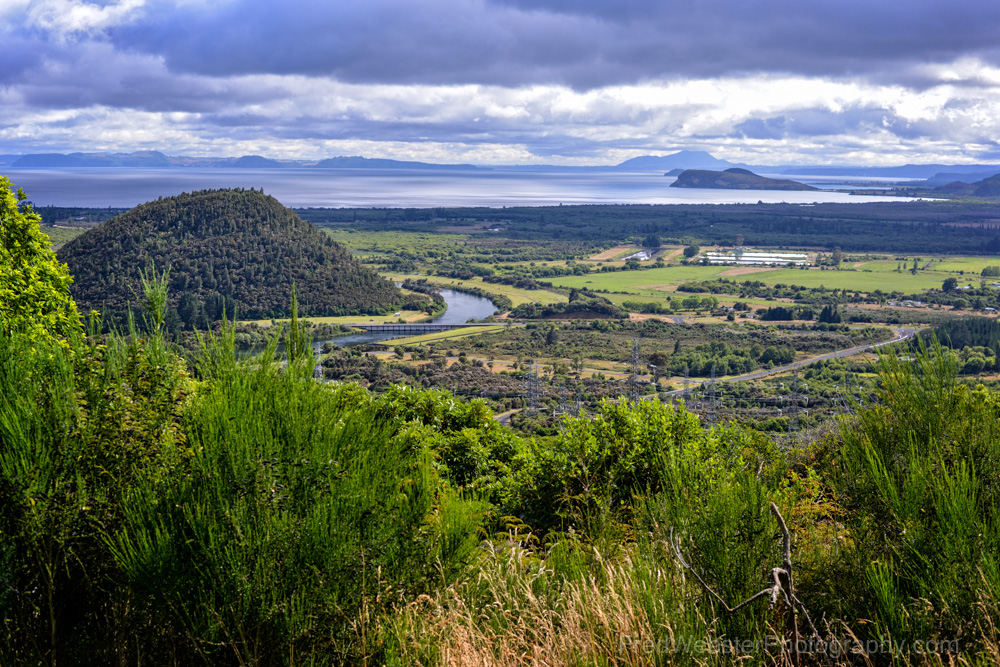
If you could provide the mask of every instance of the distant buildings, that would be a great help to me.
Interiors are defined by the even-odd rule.
[[[750,252],[737,249],[730,251],[709,251],[702,254],[708,264],[715,265],[778,266],[806,266],[809,262],[808,253]]]

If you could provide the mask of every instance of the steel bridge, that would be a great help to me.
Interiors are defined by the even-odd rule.
[[[430,333],[470,327],[491,327],[504,326],[500,323],[464,323],[454,324],[432,323],[352,323],[344,325],[355,329],[359,329],[374,333]]]

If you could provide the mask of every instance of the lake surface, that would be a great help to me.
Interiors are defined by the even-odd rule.
[[[429,323],[453,324],[462,324],[471,319],[479,320],[491,316],[497,312],[496,306],[489,299],[448,289],[441,289],[440,291],[448,307],[444,313],[430,320]],[[417,334],[409,333],[365,333],[354,334],[328,339],[330,343],[343,347],[371,343],[394,338],[409,337]],[[314,348],[320,348],[327,340],[314,341]],[[362,322],[364,317],[359,317],[357,321]]]
[[[1,172],[28,194],[35,206],[132,207],[155,199],[198,190],[237,187],[262,189],[288,207],[363,207],[392,208],[541,206],[583,204],[695,204],[848,202],[899,201],[904,198],[849,195],[835,192],[746,191],[669,188],[674,179],[659,172],[470,170],[296,169],[212,169],[206,168],[160,169],[81,168],[73,169],[8,169]],[[839,178],[856,182],[870,179]]]

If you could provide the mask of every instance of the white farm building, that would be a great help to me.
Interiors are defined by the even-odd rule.
[[[703,254],[709,265],[717,265],[728,264],[735,265],[762,266],[801,266],[808,265],[808,253],[797,253],[730,251],[709,251]]]

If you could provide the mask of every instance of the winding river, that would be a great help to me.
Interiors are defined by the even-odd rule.
[[[496,313],[498,309],[489,299],[448,289],[441,289],[440,292],[447,305],[447,311],[427,322],[445,324],[459,324],[467,322],[471,319],[476,320],[485,318]],[[371,343],[394,338],[413,336],[413,333],[359,333],[323,340],[316,341],[313,347],[320,348],[327,341],[335,345],[344,347]]]

